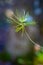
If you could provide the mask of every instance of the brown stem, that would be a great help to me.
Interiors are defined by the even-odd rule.
[[[25,31],[25,33],[28,39],[35,45],[36,43],[30,38],[29,34]]]

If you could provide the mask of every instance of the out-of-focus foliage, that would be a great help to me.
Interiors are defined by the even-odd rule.
[[[39,49],[41,50],[34,52],[36,53],[34,59],[34,65],[41,65],[39,64],[43,65],[43,48]]]

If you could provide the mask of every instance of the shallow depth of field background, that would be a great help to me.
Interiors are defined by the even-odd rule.
[[[24,62],[30,61],[29,60],[26,60],[24,61],[22,59],[21,57],[19,61],[20,61],[20,63],[19,62],[17,62],[17,60],[18,58],[16,59],[15,60],[14,59],[13,60],[10,58],[10,55],[6,53],[6,54],[4,50],[5,50],[5,45],[6,45],[7,36],[8,36],[8,27],[9,27],[9,25],[4,18],[6,16],[4,14],[5,14],[5,10],[9,9],[14,10],[14,6],[16,8],[17,7],[21,8],[21,7],[25,7],[35,19],[36,22],[38,22],[38,26],[39,26],[39,33],[40,33],[40,36],[39,36],[40,38],[38,40],[39,41],[41,46],[43,46],[43,0],[0,0],[0,65],[32,65],[31,62],[29,62],[30,64],[27,63],[27,64],[25,64]],[[32,61],[33,62],[33,65],[38,65],[38,64],[36,64],[37,62],[36,58],[35,61],[34,60]],[[28,59],[28,56],[27,55],[25,59]],[[43,54],[42,54],[42,58],[43,58]],[[34,55],[33,55],[33,58],[34,58]],[[40,59],[43,60],[43,59],[40,58]],[[36,63],[34,64],[34,62]],[[40,64],[40,62],[38,62]],[[41,65],[43,65],[43,63]],[[37,34],[37,33],[36,33]],[[39,44],[39,43],[38,44]],[[35,52],[34,52],[35,53]],[[41,55],[41,54],[40,54]],[[32,55],[31,56],[32,56]],[[41,56],[40,56],[41,57]],[[43,61],[42,61],[43,62]]]

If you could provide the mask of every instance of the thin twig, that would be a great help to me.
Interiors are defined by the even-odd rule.
[[[33,41],[27,32],[26,30],[25,33],[27,37],[32,43],[32,44],[36,45],[37,43]],[[40,45],[41,48],[43,48],[43,46]]]
[[[35,42],[30,38],[29,34],[25,31],[25,33],[28,39],[35,45],[37,43]]]

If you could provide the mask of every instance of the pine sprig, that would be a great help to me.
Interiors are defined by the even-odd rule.
[[[32,26],[36,25],[35,21],[34,20],[30,21],[28,19],[28,21],[26,20],[30,17],[27,17],[30,15],[23,13],[23,14],[20,18],[19,16],[20,14],[18,12],[16,16],[15,14],[11,17],[7,19],[11,21],[9,22],[14,25],[15,23],[16,25],[16,32],[22,31],[23,32],[25,28],[25,26],[29,26],[32,25]],[[17,16],[18,16],[18,17],[17,18]]]
[[[24,10],[22,14],[21,13],[17,11],[15,16],[15,12],[13,15],[14,16],[7,18],[9,19],[11,24],[16,26],[14,27],[16,28],[15,32],[23,31],[22,32],[22,34],[25,33],[28,39],[34,44],[36,44],[30,37],[25,28],[25,27],[30,26],[35,26],[36,24],[36,22],[32,19],[33,20],[29,20],[29,16],[30,16],[27,12],[26,14]],[[17,16],[18,16],[18,17],[17,18]],[[17,25],[15,25],[15,24],[16,24]]]

